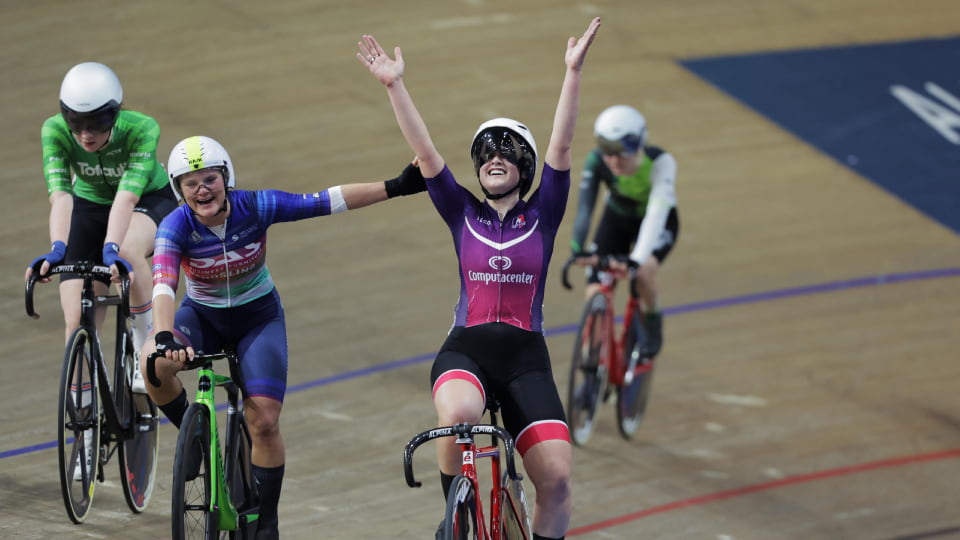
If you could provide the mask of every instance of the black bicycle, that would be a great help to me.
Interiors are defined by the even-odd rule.
[[[252,441],[247,423],[236,375],[238,371],[237,358],[234,350],[228,349],[220,353],[196,355],[186,363],[186,370],[199,369],[196,397],[185,413],[179,432],[174,461],[171,514],[173,539],[252,539],[256,532],[259,513],[259,499],[252,468]],[[225,435],[222,446],[218,426],[214,391],[217,386],[223,388],[227,395],[227,411]],[[155,361],[158,356],[156,352],[147,358],[147,377],[152,385],[159,387],[160,382],[156,375]],[[226,359],[232,377],[214,373],[213,362]]]
[[[43,261],[38,261],[26,285],[25,301],[27,315],[39,319],[33,304],[33,291],[37,280],[64,273],[79,274],[83,281],[80,324],[68,340],[61,373],[58,406],[58,429],[59,471],[62,496],[69,517],[76,524],[82,523],[89,514],[97,481],[104,482],[104,466],[114,454],[118,455],[121,483],[127,504],[134,513],[141,513],[148,504],[153,491],[157,459],[159,414],[156,406],[147,395],[133,392],[134,348],[128,321],[130,317],[129,298],[130,281],[125,268],[120,265],[121,281],[118,294],[99,295],[94,292],[94,281],[111,279],[110,268],[87,262],[54,266],[44,275],[39,275]],[[97,309],[116,305],[116,335],[112,379],[102,351],[101,342],[95,323]]]

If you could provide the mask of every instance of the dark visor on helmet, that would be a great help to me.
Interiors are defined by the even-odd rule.
[[[71,132],[79,134],[83,131],[99,134],[109,131],[113,126],[119,113],[119,105],[112,101],[111,102],[91,112],[81,113],[75,111],[65,106],[61,101],[61,112]]]
[[[601,136],[597,138],[599,148],[604,155],[621,155],[634,154],[639,151],[642,141],[641,137],[631,134],[618,139],[612,140]]]
[[[502,128],[494,128],[483,131],[477,138],[471,150],[471,155],[477,170],[497,153],[514,165],[518,166],[519,159],[527,153],[527,148],[525,142],[509,130]]]

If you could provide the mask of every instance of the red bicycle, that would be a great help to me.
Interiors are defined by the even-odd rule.
[[[461,472],[454,478],[448,494],[444,518],[435,538],[445,540],[525,540],[531,537],[531,524],[522,485],[522,478],[516,471],[514,460],[514,443],[508,432],[497,425],[495,413],[491,412],[491,424],[472,425],[464,423],[427,430],[413,437],[406,445],[403,456],[404,470],[407,483],[410,487],[420,487],[421,483],[414,478],[413,467],[413,452],[423,443],[441,437],[456,437],[462,456]],[[480,484],[475,460],[489,457],[491,466],[490,513],[489,522],[485,521],[484,508],[480,496]],[[474,435],[489,435],[492,440],[491,446],[477,446]],[[507,470],[501,472],[500,443],[502,441]]]
[[[637,431],[645,412],[651,388],[655,359],[644,353],[643,311],[638,299],[635,286],[638,265],[625,257],[587,255],[580,257],[572,257],[563,265],[562,281],[565,288],[572,289],[568,276],[570,265],[591,266],[605,273],[601,280],[600,290],[587,299],[575,338],[568,383],[567,412],[572,441],[578,446],[584,446],[592,433],[597,411],[615,389],[617,400],[616,410],[619,430],[622,437],[629,440]],[[610,272],[612,260],[626,264],[630,283],[630,291],[618,335],[614,310],[616,280]]]

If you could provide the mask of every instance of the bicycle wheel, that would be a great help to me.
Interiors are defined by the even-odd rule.
[[[228,435],[228,445],[226,468],[226,482],[229,489],[231,500],[239,515],[238,531],[230,531],[229,538],[252,538],[258,529],[259,499],[252,467],[252,441],[249,429],[243,417],[236,420],[235,427],[231,429],[231,434]],[[232,434],[232,429],[240,430],[237,435]]]
[[[625,381],[617,387],[617,412],[618,428],[622,437],[629,440],[636,432],[643,418],[647,406],[653,379],[653,360],[642,356],[643,340],[643,333],[638,319],[634,318],[628,333],[628,338],[625,348],[627,356],[623,359],[627,369],[633,364],[635,373],[629,383]]]
[[[101,404],[95,366],[94,343],[88,331],[82,327],[75,330],[68,341],[61,376],[58,409],[58,455],[61,490],[66,510],[71,521],[78,524],[84,521],[91,508],[97,478],[100,453]]]
[[[118,452],[121,482],[125,499],[131,511],[135,513],[141,513],[149,503],[154,485],[158,451],[158,431],[159,419],[157,407],[146,394],[134,394],[131,387],[134,365],[132,343],[128,334],[124,334],[117,348],[117,358],[123,362],[121,373],[116,382],[117,395],[116,399],[117,407],[123,423],[131,426],[132,437],[125,440],[119,445]]]
[[[607,380],[606,366],[600,361],[603,350],[603,344],[607,331],[604,326],[607,298],[598,292],[586,303],[580,324],[576,334],[569,375],[567,407],[567,418],[573,442],[578,446],[586,444],[593,430],[594,421]]]
[[[457,475],[454,479],[448,494],[441,536],[441,540],[477,540],[479,536],[476,508],[476,496],[472,482],[463,475]]]
[[[502,475],[501,490],[501,500],[502,532],[501,537],[505,540],[527,540],[532,533],[532,526],[525,496],[521,480],[511,480],[505,471]]]
[[[174,463],[171,512],[172,516],[172,531],[174,540],[191,539],[217,539],[217,514],[211,510],[212,484],[212,476],[210,448],[211,430],[209,411],[206,406],[193,402],[185,413],[178,436]]]

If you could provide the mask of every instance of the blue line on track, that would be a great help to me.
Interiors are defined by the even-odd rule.
[[[668,316],[696,312],[794,297],[883,285],[960,276],[960,267],[938,269],[871,276],[744,295],[708,301],[686,304],[664,308],[663,313]],[[286,392],[293,393],[373,374],[389,371],[432,360],[435,353],[428,353],[409,358],[393,361],[289,386]],[[0,460],[57,447],[56,440],[0,452]],[[576,325],[572,324],[547,329],[543,332],[547,337],[569,333],[575,330]]]

